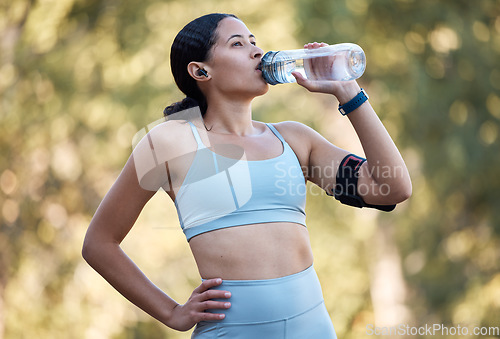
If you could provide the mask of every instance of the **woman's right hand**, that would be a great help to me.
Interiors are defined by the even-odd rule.
[[[355,80],[347,81],[323,80],[314,80],[323,77],[321,73],[327,70],[330,71],[331,67],[335,60],[335,57],[330,57],[326,56],[313,59],[312,60],[308,59],[304,61],[304,66],[306,74],[311,78],[307,79],[298,72],[292,72],[292,74],[296,79],[297,83],[311,92],[316,92],[335,95],[340,104],[344,104],[350,100],[359,93],[360,89],[359,85]],[[304,49],[315,49],[327,46],[329,44],[313,42],[304,45]]]
[[[231,294],[229,291],[215,290],[210,288],[220,285],[223,279],[217,278],[215,279],[209,279],[204,281],[195,289],[186,303],[182,305],[177,305],[172,311],[168,324],[169,327],[181,331],[186,331],[192,328],[197,323],[201,321],[215,321],[224,319],[225,315],[221,313],[216,313],[204,312],[209,309],[227,309],[231,306],[230,302],[216,301],[211,299],[225,299],[230,298]]]

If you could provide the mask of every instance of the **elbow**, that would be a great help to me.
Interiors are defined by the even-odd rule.
[[[95,241],[90,240],[88,235],[87,235],[83,243],[81,251],[81,254],[83,258],[90,266],[94,267],[94,265],[95,259],[99,257],[99,250],[98,246]]]
[[[119,243],[112,240],[104,239],[91,233],[87,233],[82,246],[81,253],[84,260],[93,268],[98,272],[106,263],[106,259],[113,255],[113,252],[119,247]]]
[[[402,184],[401,195],[402,201],[404,201],[410,198],[412,194],[412,184],[410,176],[408,175]]]
[[[409,179],[408,184],[404,193],[405,193],[404,200],[402,201],[404,201],[410,198],[412,194],[412,185],[410,180]]]
[[[412,193],[412,187],[411,180],[408,179],[403,182],[401,182],[396,185],[395,186],[390,195],[390,201],[391,199],[393,204],[397,204],[403,202],[407,200],[411,197]]]
[[[90,259],[92,256],[92,247],[90,243],[87,239],[85,239],[82,248],[81,253],[83,258],[86,262],[90,264]]]
[[[398,196],[399,203],[407,200],[411,197],[412,193],[412,188],[411,184],[406,187],[402,189]]]

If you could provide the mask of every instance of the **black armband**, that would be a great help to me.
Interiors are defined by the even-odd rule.
[[[342,203],[348,205],[360,208],[365,207],[373,208],[388,212],[393,210],[397,205],[374,205],[365,203],[362,198],[358,194],[358,186],[359,170],[361,165],[367,160],[363,158],[350,153],[340,163],[336,177],[336,184],[331,193],[326,192],[328,195],[333,196]]]

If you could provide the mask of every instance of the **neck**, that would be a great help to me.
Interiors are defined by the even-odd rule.
[[[203,119],[206,127],[212,132],[223,134],[233,134],[239,136],[247,135],[255,133],[254,127],[252,123],[252,118],[251,101],[229,101],[217,100],[213,103],[208,102],[208,107]]]

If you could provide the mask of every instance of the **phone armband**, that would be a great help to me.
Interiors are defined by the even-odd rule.
[[[364,207],[373,208],[383,211],[389,212],[395,209],[396,205],[374,205],[365,203],[358,193],[358,186],[359,170],[361,166],[367,159],[352,154],[348,154],[341,162],[338,169],[336,177],[336,184],[331,193],[326,192],[328,196],[333,196],[343,204],[360,208]]]

